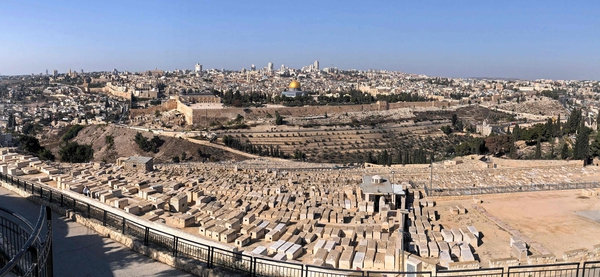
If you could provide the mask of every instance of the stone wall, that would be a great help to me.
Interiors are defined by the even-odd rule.
[[[429,101],[425,102],[403,102],[393,103],[379,102],[370,104],[358,105],[340,105],[334,106],[330,105],[318,106],[284,107],[235,108],[211,109],[193,109],[179,102],[176,109],[184,115],[188,124],[204,126],[208,125],[213,121],[220,121],[233,119],[239,114],[247,118],[251,119],[263,117],[269,114],[273,115],[277,112],[282,116],[300,117],[305,116],[315,116],[327,114],[338,114],[358,112],[368,112],[392,109],[409,108],[448,107],[453,104],[449,102]]]
[[[505,167],[533,167],[556,166],[581,167],[583,167],[583,160],[572,160],[568,161],[558,160],[518,160],[497,158],[491,157],[491,162],[497,165],[498,168]]]
[[[171,99],[166,102],[159,105],[141,109],[131,109],[130,112],[130,118],[135,118],[139,116],[146,115],[153,115],[156,111],[163,112],[171,110],[177,109],[178,105],[177,101],[173,99]]]

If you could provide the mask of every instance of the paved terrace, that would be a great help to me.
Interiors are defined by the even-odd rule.
[[[92,230],[60,215],[53,213],[54,270],[55,276],[75,276],[79,277],[86,276],[192,276],[183,272],[134,252],[111,240],[100,236]],[[32,222],[36,222],[39,211],[39,205],[33,203],[4,188],[0,187],[0,206],[7,208],[20,214]]]

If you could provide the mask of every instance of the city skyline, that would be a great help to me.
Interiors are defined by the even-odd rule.
[[[197,3],[177,2],[166,5],[162,2],[106,2],[81,5],[77,2],[39,3],[28,1],[8,1],[0,14],[0,26],[4,35],[0,40],[0,75],[36,74],[57,69],[63,73],[70,68],[76,71],[109,71],[115,68],[124,71],[143,71],[156,68],[167,70],[192,69],[197,61],[206,68],[240,70],[254,64],[261,68],[271,61],[276,69],[282,64],[294,68],[299,68],[316,60],[321,61],[321,68],[336,67],[343,69],[378,69],[445,77],[475,77],[537,79],[600,79],[599,56],[595,50],[600,44],[597,29],[599,19],[593,15],[598,2],[586,1],[575,3],[555,1],[521,3],[505,2],[502,7],[470,1],[447,5],[442,2],[432,2],[424,4],[384,2],[376,6],[366,6],[360,2],[334,3],[295,3],[293,7],[276,1],[255,6],[251,3]]]

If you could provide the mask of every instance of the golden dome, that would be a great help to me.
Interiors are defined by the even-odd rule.
[[[292,89],[300,89],[300,84],[297,80],[293,80],[289,85],[289,88]]]

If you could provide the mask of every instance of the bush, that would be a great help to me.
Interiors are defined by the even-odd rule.
[[[39,158],[43,160],[55,161],[55,157],[52,153],[52,152],[45,148],[43,148],[38,154]]]
[[[160,148],[164,143],[164,140],[160,139],[160,137],[156,136],[155,136],[150,140],[149,140],[140,133],[138,132],[135,137],[134,140],[141,150],[148,152],[158,153]]]
[[[61,161],[65,162],[76,163],[82,163],[89,162],[93,157],[93,148],[89,145],[81,145],[75,142],[68,142],[61,147],[59,153],[61,157]]]
[[[106,135],[105,138],[105,143],[109,146],[107,147],[112,148],[114,145],[114,137],[111,135]]]
[[[61,140],[64,142],[66,142],[72,139],[77,136],[77,134],[85,127],[81,125],[72,125],[62,137]]]
[[[442,126],[441,129],[444,134],[448,135],[452,133],[452,128],[450,126],[446,125],[447,126]]]
[[[55,159],[54,155],[47,149],[41,146],[38,139],[32,136],[23,135],[19,137],[19,142],[21,149],[29,153],[38,157],[43,160],[47,160],[54,161]]]
[[[280,125],[284,124],[284,121],[282,116],[276,111],[275,114],[275,123],[276,125]]]

